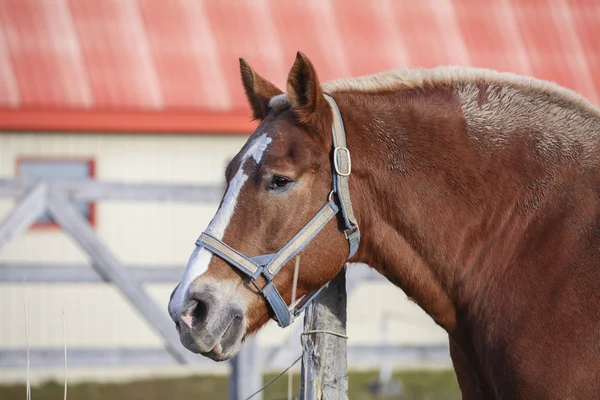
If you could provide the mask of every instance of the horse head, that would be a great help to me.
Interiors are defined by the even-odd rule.
[[[180,283],[174,290],[169,303],[169,314],[176,324],[182,344],[191,351],[205,355],[215,360],[226,360],[236,355],[244,339],[267,323],[272,316],[282,326],[288,326],[294,318],[288,309],[292,299],[295,254],[301,254],[296,289],[298,299],[321,287],[336,276],[358,245],[358,229],[346,234],[350,204],[338,213],[338,198],[333,181],[351,172],[347,151],[334,151],[335,137],[331,135],[335,103],[323,93],[314,66],[305,55],[299,52],[287,79],[287,94],[258,74],[241,58],[240,65],[243,86],[255,119],[261,122],[241,150],[230,162],[225,173],[227,187],[218,210],[199,240],[190,258]],[[334,156],[346,166],[340,166],[332,161]]]

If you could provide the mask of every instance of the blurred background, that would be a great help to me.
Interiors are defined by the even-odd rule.
[[[492,68],[550,80],[577,91],[598,105],[600,93],[600,2],[596,0],[305,0],[0,0],[0,341],[0,399],[23,398],[26,376],[33,382],[35,399],[62,397],[60,386],[64,376],[64,344],[68,346],[70,398],[157,399],[175,395],[179,398],[226,398],[230,363],[215,363],[205,358],[193,366],[180,365],[164,347],[165,340],[116,286],[106,283],[91,265],[98,262],[85,247],[99,248],[141,284],[165,319],[168,299],[183,270],[197,237],[213,216],[221,197],[224,168],[254,129],[239,78],[238,57],[243,57],[260,73],[282,89],[298,49],[312,58],[322,81],[405,67],[430,67],[453,64]],[[349,291],[348,318],[351,399],[374,398],[370,386],[379,380],[401,382],[395,398],[460,398],[449,360],[445,333],[395,287],[358,265]],[[282,370],[300,354],[298,325],[283,331],[270,322],[251,345],[266,375]],[[70,235],[40,203],[39,182],[67,182],[62,188],[89,230]],[[277,390],[270,388],[264,398],[286,398],[283,382]],[[25,348],[29,345],[31,366],[28,374]]]

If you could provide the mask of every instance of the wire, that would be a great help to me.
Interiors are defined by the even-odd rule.
[[[344,339],[348,339],[349,338],[347,335],[339,333],[333,331],[323,330],[309,330],[311,331],[306,331],[300,334],[303,336],[311,334],[315,334],[319,333],[330,334]]]
[[[29,325],[30,305],[30,301],[28,295],[27,297],[25,308],[25,319],[26,341],[26,355],[27,361],[26,359],[27,364],[26,369],[27,367],[26,374],[26,399],[31,400],[31,392],[30,369],[30,329]]]
[[[68,374],[67,353],[67,347],[66,320],[64,311],[62,312],[63,324],[64,348],[64,400],[67,400],[68,382]]]
[[[290,369],[302,359],[302,355],[296,359],[293,363],[268,382],[262,387],[251,395],[244,400],[249,400],[259,393],[266,389],[269,386],[288,371]]]
[[[293,278],[292,295],[291,304],[294,305],[296,301],[296,296],[298,277],[300,261],[300,257],[297,256],[295,264],[294,274]],[[288,393],[287,400],[293,400],[293,376],[291,370],[289,370],[288,377]]]

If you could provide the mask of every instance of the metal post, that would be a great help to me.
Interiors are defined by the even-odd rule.
[[[303,335],[304,351],[302,361],[301,400],[348,400],[347,351],[346,324],[346,307],[347,303],[346,290],[346,270],[345,267],[320,295],[306,310]]]
[[[397,382],[393,380],[393,372],[390,358],[382,357],[379,363],[379,373],[378,380],[371,385],[371,389],[373,393],[379,396],[400,396],[403,392],[403,387],[401,382]],[[392,316],[386,312],[382,314],[381,329],[381,348],[386,349],[390,348],[390,321]]]
[[[380,363],[379,374],[379,384],[382,388],[386,386],[391,382],[392,378],[392,368],[390,364],[387,359],[382,359]],[[382,339],[381,344],[383,348],[389,345],[389,318],[387,313],[383,313],[382,318],[381,333]]]
[[[256,338],[253,337],[246,340],[237,356],[231,360],[231,367],[232,367],[229,384],[229,400],[244,400],[257,391],[262,385],[262,369],[260,363],[260,356]],[[256,400],[263,400],[262,393],[258,393],[251,399]]]

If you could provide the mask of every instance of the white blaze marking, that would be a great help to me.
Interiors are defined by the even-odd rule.
[[[240,161],[240,166],[230,183],[221,206],[205,231],[221,241],[225,231],[234,213],[239,194],[248,177],[244,172],[244,165],[247,159],[251,157],[258,163],[262,158],[263,154],[272,140],[266,133],[254,140]],[[196,247],[189,260],[180,283],[169,305],[172,316],[179,316],[188,291],[191,284],[208,269],[212,257],[212,253],[201,247]]]

